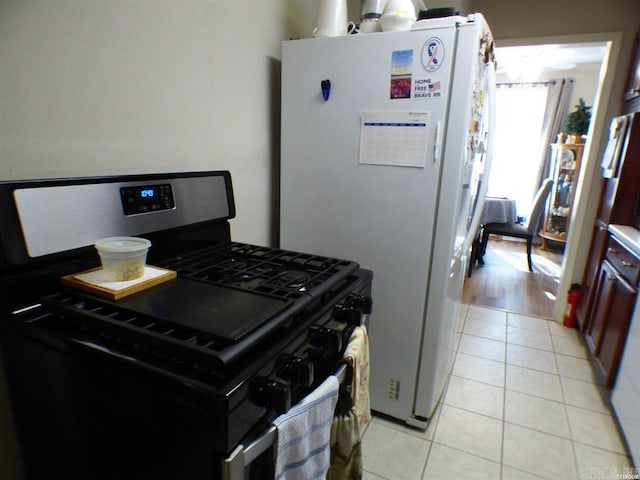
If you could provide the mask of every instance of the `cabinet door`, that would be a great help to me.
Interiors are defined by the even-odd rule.
[[[601,262],[603,261],[606,243],[608,235],[606,224],[597,220],[593,231],[591,245],[583,279],[582,284],[580,301],[576,311],[576,318],[579,326],[584,332],[589,326],[590,316],[597,285]]]
[[[609,263],[605,261],[600,269],[596,286],[593,311],[589,324],[586,337],[587,343],[592,353],[596,356],[599,354],[603,334],[607,326],[615,284],[617,278],[613,269]]]
[[[599,369],[607,388],[611,388],[614,382],[627,333],[629,322],[636,297],[636,290],[624,280],[607,260],[602,265],[598,281],[594,306],[594,310],[587,334],[587,342],[595,358],[596,365]]]

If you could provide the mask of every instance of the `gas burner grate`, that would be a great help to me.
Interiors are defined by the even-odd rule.
[[[180,275],[216,284],[295,300],[306,294],[318,296],[332,286],[332,284],[358,268],[356,263],[319,256],[232,242],[221,246],[213,246],[161,262],[160,266],[177,271]]]
[[[142,315],[106,302],[79,294],[64,292],[45,297],[42,302],[44,308],[54,314],[58,320],[63,319],[70,325],[108,340],[112,340],[177,364],[190,365],[193,369],[219,377],[221,364],[216,354],[222,351],[231,344],[226,340],[204,332],[163,320]]]

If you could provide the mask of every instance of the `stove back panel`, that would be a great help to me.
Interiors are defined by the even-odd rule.
[[[155,181],[151,179],[136,181],[29,187],[16,188],[13,193],[27,252],[32,258],[91,245],[98,239],[113,236],[133,236],[213,220],[230,218],[232,212],[228,200],[227,183],[224,176],[206,176],[202,177],[171,178]],[[153,185],[171,185],[172,200],[168,208],[127,215],[123,206],[121,190],[144,186],[143,192],[152,192]]]

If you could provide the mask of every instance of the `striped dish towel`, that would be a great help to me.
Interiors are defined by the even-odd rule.
[[[338,397],[339,382],[336,376],[329,376],[319,387],[286,413],[276,418],[273,423],[278,431],[275,473],[276,480],[301,480],[324,479],[330,464],[330,453],[329,446],[331,426]]]

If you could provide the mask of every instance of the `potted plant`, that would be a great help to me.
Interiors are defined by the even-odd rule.
[[[573,137],[573,142],[569,141],[569,143],[582,143],[582,136],[587,134],[591,115],[591,106],[587,106],[583,98],[579,98],[579,103],[575,106],[575,110],[569,113],[565,119],[564,128],[565,132],[571,137]]]

